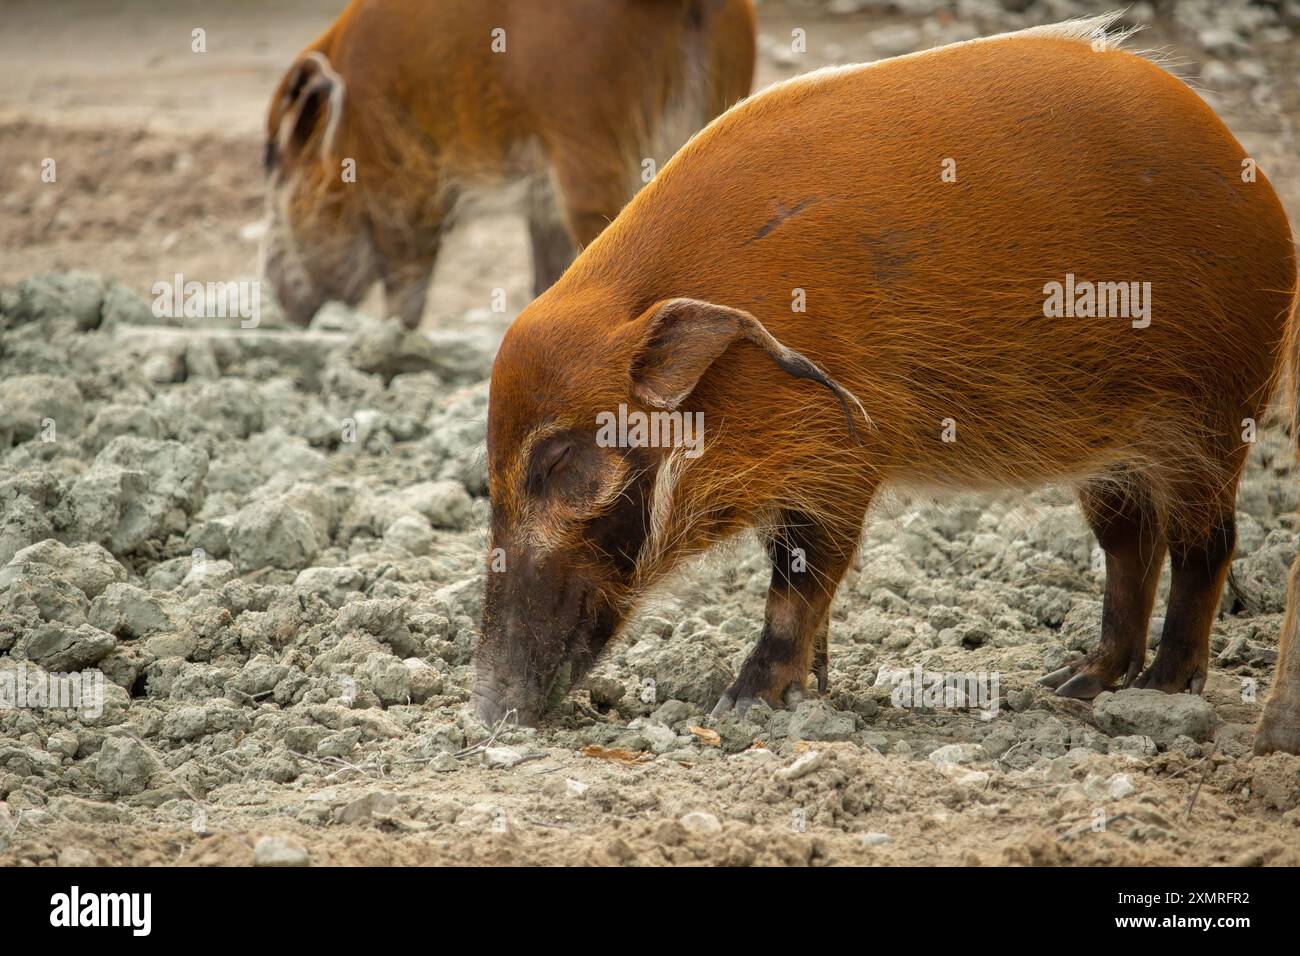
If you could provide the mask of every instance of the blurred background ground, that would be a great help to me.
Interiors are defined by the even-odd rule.
[[[344,0],[224,0],[5,0],[0,19],[0,284],[46,270],[87,269],[114,274],[141,293],[177,272],[199,282],[248,275],[254,271],[262,191],[260,131],[269,94],[297,52],[332,22]],[[1181,74],[1194,82],[1268,174],[1295,221],[1300,218],[1300,43],[1297,39],[1298,2],[1170,1],[1132,3],[1124,22],[1146,24],[1134,46],[1162,49]],[[761,0],[757,88],[825,64],[868,61],[959,40],[1113,9],[1117,3],[1058,0]],[[511,304],[528,300],[529,259],[521,220],[501,213],[464,226],[442,252],[425,324],[448,327],[482,321],[497,330],[508,318],[486,312],[493,288],[506,288]],[[58,183],[41,182],[40,162],[48,156],[58,161]],[[792,54],[789,39],[795,27],[807,32],[807,53]],[[191,31],[206,30],[207,53],[191,53]],[[377,293],[366,306],[381,310]]]

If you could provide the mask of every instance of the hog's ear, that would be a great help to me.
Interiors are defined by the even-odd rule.
[[[725,350],[738,341],[747,340],[763,350],[781,370],[794,377],[814,381],[829,389],[837,398],[846,416],[850,432],[855,433],[854,411],[870,427],[872,422],[859,400],[805,356],[781,343],[751,314],[742,310],[690,298],[678,298],[658,303],[637,320],[639,343],[630,368],[632,394],[643,403],[657,408],[674,409],[691,393],[706,370]]]
[[[704,372],[739,336],[739,311],[705,302],[681,298],[659,303],[637,320],[639,347],[633,358],[630,372],[633,395],[644,404],[663,409],[673,409],[694,389]]]
[[[299,58],[285,75],[273,100],[269,117],[265,161],[268,171],[279,163],[296,161],[318,130],[322,133],[319,145],[321,158],[328,162],[332,154],[337,127],[342,114],[345,83],[323,54],[312,50]]]

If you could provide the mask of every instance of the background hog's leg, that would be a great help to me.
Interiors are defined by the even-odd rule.
[[[379,257],[379,267],[384,290],[387,315],[397,317],[406,329],[413,330],[419,327],[423,314],[429,286],[444,232],[449,224],[446,220],[416,227],[394,224],[375,229],[374,241]]]
[[[1261,754],[1278,751],[1300,755],[1300,643],[1296,635],[1300,623],[1300,557],[1293,561],[1289,576],[1286,609],[1280,637],[1280,651],[1273,687],[1256,731],[1255,752]]]
[[[567,228],[550,179],[546,178],[530,185],[527,215],[533,267],[533,295],[539,296],[554,284],[573,260],[577,250]]]
[[[427,297],[428,286],[431,278],[432,261],[424,268],[414,267],[399,270],[391,274],[385,274],[384,283],[386,309],[389,315],[397,317],[406,329],[413,330],[419,327]]]
[[[391,316],[396,316],[407,330],[413,330],[419,327],[423,314],[428,290],[440,243],[440,235],[427,238],[421,251],[395,261],[386,259],[381,265],[387,313]]]
[[[1229,509],[1207,531],[1191,540],[1179,540],[1171,534],[1170,549],[1172,578],[1164,628],[1156,657],[1151,666],[1137,681],[1138,686],[1173,693],[1189,690],[1199,694],[1203,688],[1208,674],[1210,633],[1235,544],[1236,535],[1234,515]]]
[[[860,520],[855,526],[833,529],[803,514],[787,513],[766,541],[773,568],[767,600],[764,626],[760,639],[742,666],[739,676],[715,707],[712,716],[719,716],[736,706],[742,713],[759,700],[780,708],[790,695],[801,693],[817,652],[818,634],[829,621],[830,605],[841,578],[852,561],[860,531]]]
[[[617,216],[640,183],[619,157],[592,155],[589,142],[585,151],[579,147],[553,156],[553,176],[564,224],[573,245],[579,252],[592,242]]]
[[[1079,495],[1084,514],[1106,557],[1106,570],[1101,639],[1097,647],[1077,664],[1045,676],[1042,682],[1056,687],[1058,696],[1089,699],[1116,685],[1130,686],[1137,677],[1145,660],[1147,630],[1159,582],[1166,546],[1148,489],[1131,477],[1122,487],[1118,483],[1098,482],[1081,487]]]

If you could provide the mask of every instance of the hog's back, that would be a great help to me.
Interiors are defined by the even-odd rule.
[[[639,305],[664,293],[698,297],[750,310],[781,340],[804,352],[861,394],[901,466],[932,445],[942,417],[966,425],[981,463],[945,458],[958,470],[988,463],[991,481],[1007,477],[1000,456],[1026,455],[1026,434],[1068,434],[1061,449],[1025,466],[1026,481],[1080,468],[1142,438],[1143,428],[1224,427],[1261,408],[1295,282],[1294,254],[1285,214],[1263,174],[1243,180],[1244,149],[1193,91],[1151,62],[1123,51],[1094,51],[1084,42],[1015,36],[961,45],[863,67],[832,69],[794,80],[731,110],[696,138],[578,262],[571,282],[597,281],[620,289]],[[1078,281],[1150,283],[1150,326],[1135,328],[1141,317],[1046,317],[1046,284],[1066,281],[1069,273]],[[732,350],[703,391],[770,373],[758,357]]]

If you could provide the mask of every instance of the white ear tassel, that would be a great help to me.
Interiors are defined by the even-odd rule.
[[[322,73],[330,82],[329,115],[321,145],[321,159],[328,166],[332,165],[338,125],[341,120],[344,103],[346,85],[344,79],[332,66],[326,57],[318,51],[312,51],[306,56],[317,63]]]
[[[320,143],[320,154],[322,162],[327,168],[332,167],[334,150],[338,126],[341,119],[345,95],[345,82],[341,75],[335,71],[325,56],[317,51],[312,51],[304,55],[303,59],[314,63],[322,76],[330,85],[327,123]],[[285,151],[297,119],[296,113],[292,121],[281,122],[278,137],[280,150]]]

